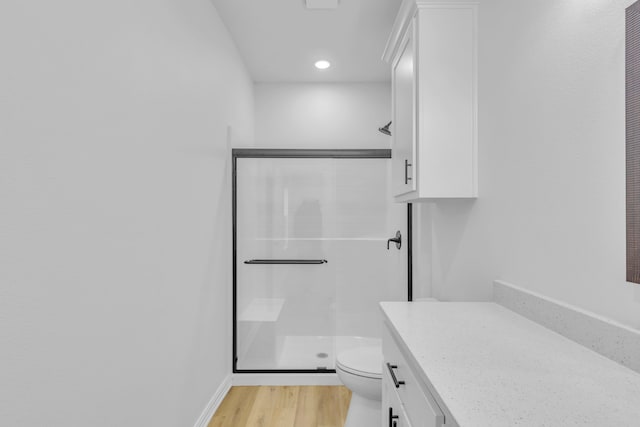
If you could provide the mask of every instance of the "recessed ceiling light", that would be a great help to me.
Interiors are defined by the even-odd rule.
[[[315,67],[322,70],[329,68],[331,65],[329,61],[325,60],[320,60],[314,63]]]

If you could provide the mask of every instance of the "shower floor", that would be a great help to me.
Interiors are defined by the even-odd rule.
[[[335,358],[338,353],[351,348],[363,346],[381,345],[380,338],[344,336],[283,336],[278,338],[280,345],[275,357],[270,357],[254,350],[249,352],[243,359],[238,361],[238,369],[281,370],[335,369]]]

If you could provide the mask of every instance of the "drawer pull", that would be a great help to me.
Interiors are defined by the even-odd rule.
[[[396,427],[397,425],[397,421],[395,420],[399,419],[399,416],[397,415],[393,415],[393,408],[391,407],[389,407],[389,427]]]
[[[406,384],[404,383],[406,382],[397,380],[394,370],[398,368],[398,366],[396,365],[391,365],[391,364],[387,362],[386,364],[389,372],[396,388],[399,388],[400,386]]]

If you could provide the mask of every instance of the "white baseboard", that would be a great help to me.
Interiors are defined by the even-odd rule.
[[[325,373],[295,374],[291,373],[283,374],[250,374],[238,373],[233,375],[233,386],[274,385],[272,386],[295,385],[343,385],[335,373]]]
[[[194,427],[207,427],[211,419],[222,402],[224,398],[230,389],[232,385],[232,376],[228,375],[216,391],[210,400],[200,416],[197,421]]]

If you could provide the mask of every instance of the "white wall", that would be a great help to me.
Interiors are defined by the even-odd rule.
[[[632,1],[578,0],[557,1],[481,0],[479,65],[480,77],[479,199],[475,202],[450,201],[421,206],[423,249],[420,262],[431,266],[431,283],[421,284],[426,290],[432,284],[434,296],[447,300],[490,299],[491,281],[498,278],[640,328],[640,293],[638,286],[625,283],[625,196],[624,9]]]
[[[42,1],[4,0],[0,6],[0,343],[0,426],[191,426],[231,369],[229,332],[230,236],[227,125],[233,126],[233,143],[251,141],[253,128],[253,85],[214,7],[206,0],[154,0],[90,2],[80,0]]]
[[[256,123],[255,133],[257,146],[264,148],[345,148],[390,149],[390,138],[376,130],[391,120],[390,83],[316,83],[278,84],[261,83],[255,85]]]

